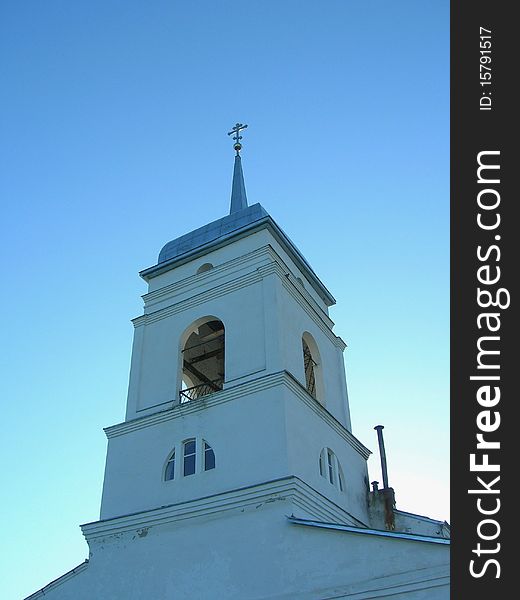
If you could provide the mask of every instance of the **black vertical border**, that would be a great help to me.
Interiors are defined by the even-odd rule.
[[[467,598],[497,600],[515,597],[519,593],[515,575],[520,572],[516,562],[516,536],[518,517],[512,510],[520,497],[512,488],[520,478],[513,465],[520,454],[520,429],[515,420],[520,400],[519,385],[515,380],[516,371],[520,374],[520,358],[515,337],[518,333],[516,281],[520,273],[520,227],[516,226],[514,214],[520,205],[520,196],[515,184],[520,171],[518,125],[518,105],[513,88],[519,79],[517,61],[520,57],[517,41],[520,37],[513,13],[516,3],[503,1],[453,0],[451,4],[451,376],[451,466],[452,511],[451,598],[458,600]],[[477,509],[477,495],[468,494],[468,490],[479,487],[476,478],[479,474],[488,482],[491,474],[470,472],[469,456],[476,451],[477,415],[483,408],[476,402],[476,392],[480,384],[469,380],[470,376],[483,373],[477,370],[477,339],[484,334],[477,326],[478,313],[491,311],[500,312],[500,377],[501,399],[496,409],[500,412],[500,429],[488,438],[501,441],[500,450],[489,451],[490,461],[500,463],[499,482],[501,509],[494,517],[483,516]],[[500,184],[493,187],[500,192],[500,228],[491,232],[480,229],[477,224],[477,194],[483,187],[477,183],[477,154],[489,150],[500,150]],[[488,247],[494,242],[500,245],[500,261],[495,263],[496,252],[487,263],[500,266],[501,278],[496,287],[509,289],[512,304],[506,309],[479,309],[477,302],[477,269],[485,263],[477,259],[477,246]],[[492,30],[492,83],[489,90],[480,84],[480,27]],[[500,524],[500,536],[494,541],[480,540],[477,531],[478,523],[484,518],[495,518]],[[476,571],[481,571],[487,558],[495,558],[500,563],[500,577],[496,579],[497,567],[490,564],[481,578],[470,575],[469,562],[476,558]],[[484,90],[492,93],[492,111],[480,110],[479,102]],[[497,553],[478,556],[474,552],[479,542],[485,549],[501,548]],[[498,496],[482,495],[484,501]],[[501,235],[499,243],[494,239],[496,234]],[[483,532],[491,534],[491,526]]]

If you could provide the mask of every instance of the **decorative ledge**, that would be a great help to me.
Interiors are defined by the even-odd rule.
[[[184,404],[177,404],[171,408],[108,427],[104,429],[107,438],[111,438],[144,428],[199,412],[229,401],[267,389],[282,385],[288,388],[304,403],[329,425],[354,449],[366,460],[372,453],[366,447],[314,398],[308,392],[287,370],[272,374],[268,374],[222,390],[218,392]]]
[[[259,509],[265,504],[270,505],[274,502],[290,502],[313,514],[332,517],[350,524],[361,522],[295,476],[291,476],[192,500],[85,524],[80,527],[88,542],[111,535],[131,532],[162,525],[234,510],[241,512],[245,509]]]

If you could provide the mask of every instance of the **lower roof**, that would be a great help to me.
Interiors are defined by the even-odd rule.
[[[348,532],[357,534],[377,536],[412,541],[434,543],[444,545],[450,545],[450,539],[438,537],[403,532],[389,531],[367,528],[353,526],[334,523],[329,523],[304,519],[291,516],[287,519],[294,524]]]

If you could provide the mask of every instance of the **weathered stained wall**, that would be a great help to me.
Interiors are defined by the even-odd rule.
[[[321,598],[348,598],[355,595],[356,600],[391,596],[409,600],[448,600],[449,594],[448,583],[448,550],[446,546],[427,543],[377,537],[292,525],[286,520],[286,514],[295,508],[286,501],[278,500],[220,514],[117,533],[91,541],[92,554],[88,567],[76,576],[45,590],[47,600],[129,600],[147,598],[158,600],[182,600],[189,597],[205,600],[258,600],[267,598],[309,600]]]

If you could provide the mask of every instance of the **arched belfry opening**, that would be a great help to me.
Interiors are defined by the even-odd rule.
[[[209,317],[195,323],[188,329],[188,336],[181,351],[182,371],[182,383],[180,393],[180,402],[182,403],[190,401],[223,389],[225,374],[225,331],[224,324],[218,319]]]
[[[320,358],[318,349],[313,337],[307,331],[302,337],[303,362],[305,377],[305,386],[309,394],[322,404],[324,404],[323,384],[322,380],[321,371]]]

